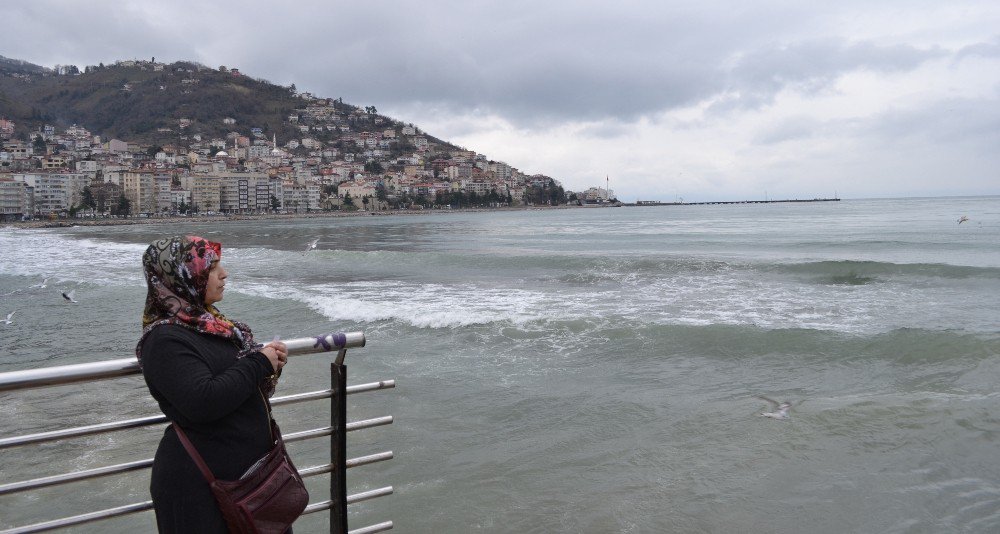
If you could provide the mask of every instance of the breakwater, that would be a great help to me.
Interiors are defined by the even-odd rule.
[[[839,198],[814,198],[812,199],[793,199],[771,200],[752,200],[730,201],[683,202],[640,201],[633,203],[625,203],[624,206],[678,206],[683,205],[687,206],[694,205],[712,205],[735,204],[760,204],[783,203],[829,202],[841,201]]]

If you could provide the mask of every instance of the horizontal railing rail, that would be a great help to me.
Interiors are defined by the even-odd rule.
[[[299,473],[304,477],[330,474],[331,500],[309,504],[303,514],[329,510],[331,514],[330,532],[340,534],[362,534],[380,532],[394,528],[391,520],[347,532],[346,505],[392,494],[392,486],[346,495],[346,469],[387,461],[394,457],[392,450],[347,459],[345,453],[346,433],[391,424],[394,417],[386,416],[350,422],[346,421],[346,395],[395,388],[395,380],[386,380],[346,387],[346,369],[342,362],[348,348],[365,347],[366,340],[362,331],[284,340],[290,356],[339,351],[331,369],[332,384],[330,389],[288,395],[271,399],[272,407],[325,399],[331,399],[331,425],[283,435],[287,443],[323,437],[331,437],[331,459],[329,463],[302,468]],[[108,379],[140,374],[141,370],[135,358],[113,360],[0,373],[0,393]],[[139,418],[57,430],[26,435],[0,438],[0,450],[4,449],[169,423],[164,415],[156,415]],[[146,469],[152,467],[153,459],[145,459],[90,469],[0,484],[0,496]],[[145,501],[3,530],[0,534],[18,534],[48,531],[150,510],[153,506],[152,501]]]
[[[159,415],[128,420],[118,421],[33,434],[0,439],[0,450],[12,447],[104,433],[120,430],[149,426],[168,422],[166,416]],[[272,406],[277,406],[320,399],[332,398],[333,391],[328,389],[318,391],[286,396],[278,397],[271,400]],[[377,382],[347,387],[346,395],[381,389],[395,388],[395,380],[386,380]]]
[[[141,373],[138,360],[132,357],[120,359],[9,372],[0,374],[0,392],[47,386],[54,386],[122,377]],[[364,347],[367,343],[363,332],[328,334],[311,338],[300,338],[284,340],[290,356],[342,350]]]

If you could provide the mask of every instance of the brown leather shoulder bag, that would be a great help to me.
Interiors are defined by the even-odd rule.
[[[277,423],[271,418],[271,427],[275,440],[273,448],[255,463],[237,480],[217,480],[178,424],[172,424],[181,442],[208,482],[231,532],[237,534],[283,534],[301,514],[308,504],[309,496],[302,479],[287,453]]]

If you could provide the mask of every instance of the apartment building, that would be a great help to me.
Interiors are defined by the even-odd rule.
[[[69,181],[64,175],[43,173],[25,173],[21,174],[12,174],[13,180],[22,182],[33,189],[33,198],[35,213],[42,216],[46,216],[67,211],[70,206]]]
[[[197,208],[199,212],[203,213],[220,211],[220,179],[214,176],[202,175],[193,175],[189,177],[191,196],[191,204]]]
[[[287,211],[296,212],[303,212],[321,209],[320,200],[320,188],[315,185],[302,186],[293,184],[291,187],[284,187],[283,191],[282,208]]]
[[[220,205],[220,211],[227,213],[258,213],[270,210],[271,206],[270,199],[272,195],[280,200],[280,180],[272,179],[265,173],[228,173],[219,177]]]
[[[29,186],[24,182],[15,180],[9,175],[0,176],[0,221],[7,222],[18,221],[34,213],[34,209],[32,204],[33,194],[33,188]]]

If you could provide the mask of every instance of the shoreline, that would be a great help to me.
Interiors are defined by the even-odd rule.
[[[443,213],[470,213],[512,211],[522,211],[581,208],[580,206],[559,205],[555,206],[535,206],[511,207],[407,210],[391,210],[376,212],[365,211],[343,212],[336,211],[288,214],[243,214],[146,217],[112,218],[82,218],[46,220],[14,221],[0,224],[0,228],[34,229],[39,228],[69,228],[77,226],[112,226],[177,222],[196,222],[243,221],[297,219],[330,218],[405,215],[425,215]]]

